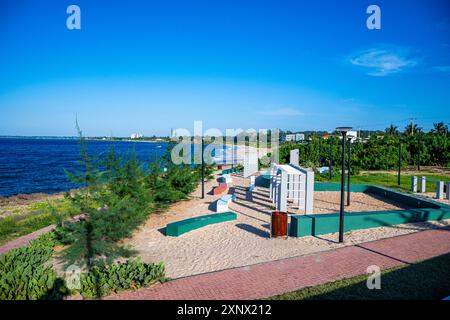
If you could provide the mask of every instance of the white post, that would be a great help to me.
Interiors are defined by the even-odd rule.
[[[424,176],[422,176],[420,180],[420,193],[425,193],[426,191],[426,177]]]
[[[307,170],[306,174],[305,199],[305,214],[311,214],[313,213],[314,203],[314,171],[310,170]]]
[[[283,169],[281,172],[281,180],[279,186],[278,199],[277,206],[277,210],[283,212],[287,212],[287,188],[288,174]]]
[[[449,200],[450,200],[450,182],[449,180],[446,184],[446,199]]]
[[[436,198],[439,199],[443,199],[444,191],[443,193],[444,186],[444,182],[442,181],[438,181],[436,187]]]
[[[295,202],[295,203],[299,209],[300,208],[300,204],[301,190],[301,177],[299,174],[295,174],[297,175],[294,175],[295,187],[294,187],[296,191],[295,192],[295,196],[294,196],[296,201]]]
[[[411,191],[414,193],[418,192],[417,191],[417,176],[412,176],[411,183]]]
[[[248,151],[247,148],[244,157],[244,172],[243,174],[244,178],[247,178],[254,174],[258,171],[258,157],[257,153],[253,151]]]
[[[291,150],[290,153],[290,164],[295,166],[299,166],[299,150],[297,149],[295,150]]]
[[[274,195],[275,181],[276,169],[275,171],[273,164],[272,167],[270,170],[270,199],[274,200]]]
[[[275,204],[277,197],[278,183],[277,176],[275,175],[270,179],[272,180],[271,189],[271,195],[272,203]]]

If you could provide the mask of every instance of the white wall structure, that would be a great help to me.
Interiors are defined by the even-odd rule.
[[[249,177],[254,174],[258,172],[259,168],[258,167],[258,156],[257,151],[246,150],[244,157],[244,172],[243,174],[245,178]]]
[[[299,150],[297,149],[295,150],[291,150],[290,153],[290,164],[295,166],[299,166]]]
[[[309,169],[304,169],[300,167],[292,165],[283,165],[273,164],[271,171],[270,194],[272,201],[275,206],[277,211],[287,212],[288,204],[290,202],[296,207],[305,211],[305,214],[313,214],[314,188],[314,172]]]

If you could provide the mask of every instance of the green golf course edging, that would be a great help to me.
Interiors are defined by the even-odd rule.
[[[205,215],[197,217],[179,221],[171,223],[166,226],[166,236],[171,236],[176,237],[193,230],[201,228],[208,225],[215,224],[228,221],[237,220],[237,215],[233,212],[224,212],[226,213],[213,214]]]
[[[400,192],[382,187],[369,185],[354,185],[350,187],[352,192],[362,192],[372,194],[408,205],[413,209],[364,212],[344,213],[344,231],[358,230],[379,227],[396,225],[400,224],[442,220],[446,219],[450,219],[450,206],[441,203],[426,199],[419,198],[413,195]],[[290,235],[294,237],[313,236],[338,232],[339,226],[339,214],[335,213],[330,214],[310,215],[291,215]],[[340,184],[337,183],[315,183],[315,191],[340,191]]]
[[[222,175],[227,174],[238,172],[242,171],[242,168],[238,167],[233,167],[235,168],[226,169],[222,171]]]

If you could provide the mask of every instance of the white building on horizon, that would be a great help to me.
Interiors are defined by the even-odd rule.
[[[138,139],[143,138],[144,135],[139,133],[134,133],[130,135],[130,138],[133,139]]]
[[[297,134],[286,134],[285,141],[296,141],[294,142],[300,141],[304,141],[305,139],[305,135],[300,133],[295,133]]]

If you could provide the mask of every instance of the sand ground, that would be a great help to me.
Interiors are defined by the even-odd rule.
[[[450,225],[450,220],[383,227],[347,232],[345,236],[345,243],[341,244],[337,243],[337,234],[331,234],[318,237],[311,237],[280,239],[269,238],[269,230],[270,212],[273,208],[268,196],[268,189],[257,188],[252,202],[246,201],[245,189],[250,181],[239,174],[233,174],[233,184],[228,192],[237,194],[237,200],[230,205],[230,210],[237,213],[238,220],[209,226],[184,234],[179,237],[165,237],[165,227],[167,223],[214,212],[214,202],[221,196],[212,196],[209,192],[218,183],[214,180],[205,184],[205,199],[200,199],[201,187],[192,194],[192,199],[175,204],[165,213],[152,215],[146,224],[137,231],[133,237],[123,242],[137,250],[143,261],[150,262],[165,262],[168,277],[175,278],[247,265],[317,252],[374,240],[416,232],[422,230]],[[407,209],[402,204],[387,202],[374,196],[359,193],[352,193],[352,202],[350,207],[346,207],[347,212],[399,209]],[[324,213],[337,212],[339,208],[339,192],[315,192],[314,213]],[[290,213],[297,213],[301,211],[291,209]]]

